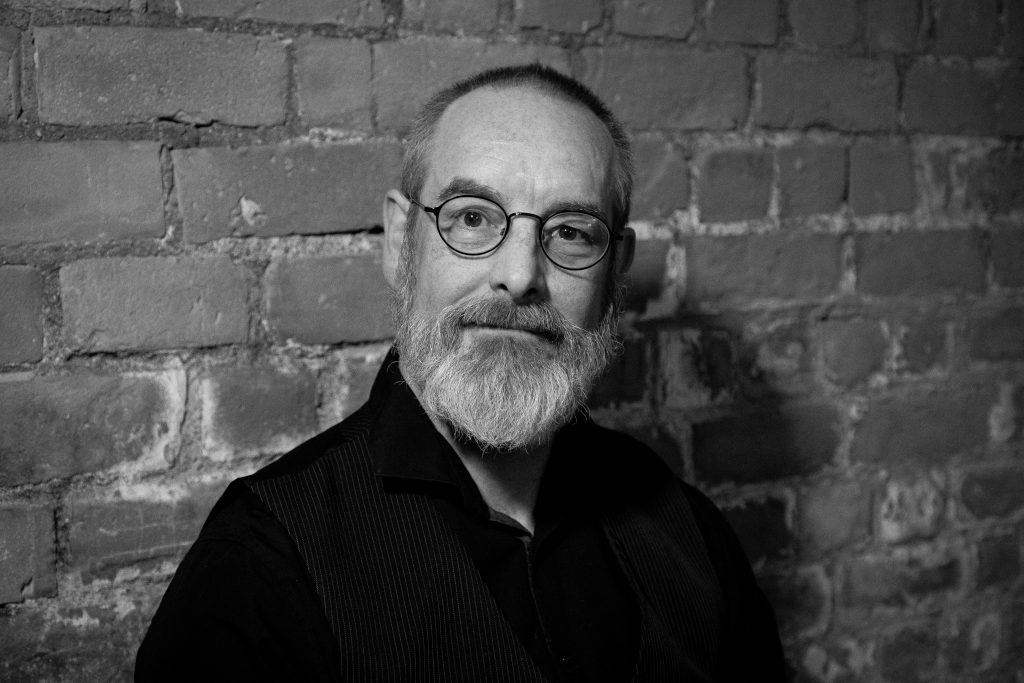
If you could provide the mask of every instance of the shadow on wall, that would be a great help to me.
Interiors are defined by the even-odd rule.
[[[595,392],[593,403],[596,417],[603,423],[629,432],[655,450],[677,474],[713,498],[736,531],[761,584],[775,608],[783,638],[789,642],[821,634],[829,627],[832,589],[826,571],[819,565],[805,566],[807,559],[819,559],[822,546],[856,542],[869,535],[869,496],[857,487],[852,493],[854,514],[840,508],[835,538],[824,542],[800,538],[796,492],[810,486],[819,473],[839,476],[835,460],[842,436],[840,414],[815,383],[810,329],[816,313],[812,306],[797,306],[783,310],[704,313],[679,310],[670,318],[638,321],[625,314],[624,351]],[[628,292],[627,311],[641,311],[646,295],[642,281]]]

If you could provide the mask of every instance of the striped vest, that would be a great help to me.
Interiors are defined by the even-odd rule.
[[[464,548],[429,498],[417,494],[388,490],[381,478],[374,475],[369,435],[374,416],[366,405],[356,414],[303,446],[302,466],[279,471],[273,466],[242,480],[275,514],[291,535],[312,579],[340,649],[343,681],[540,681],[544,679],[500,611]],[[602,526],[617,559],[631,585],[641,612],[641,632],[634,681],[713,680],[722,658],[723,596],[705,545],[680,482],[665,476],[635,478],[601,513]],[[592,425],[591,447],[632,450],[644,461],[657,457],[631,438]]]

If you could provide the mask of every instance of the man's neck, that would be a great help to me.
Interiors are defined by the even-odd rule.
[[[481,453],[478,448],[459,442],[453,442],[449,435],[442,431],[463,463],[477,487],[484,501],[490,508],[515,520],[532,534],[535,527],[534,513],[541,481],[551,453],[551,442],[547,441],[540,445],[512,453]]]

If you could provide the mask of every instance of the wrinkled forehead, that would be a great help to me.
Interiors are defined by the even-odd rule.
[[[443,177],[468,163],[476,163],[486,171],[501,168],[507,173],[549,175],[538,180],[565,183],[567,191],[574,184],[588,186],[598,183],[601,192],[607,194],[610,190],[615,148],[611,135],[598,117],[581,104],[534,86],[495,87],[485,86],[467,94],[452,103],[442,115],[435,130],[427,163],[427,181],[444,182]]]

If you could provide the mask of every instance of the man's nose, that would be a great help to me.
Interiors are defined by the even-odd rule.
[[[538,240],[538,218],[531,215],[520,215],[512,218],[508,229],[510,233],[495,253],[491,256],[490,285],[493,290],[499,293],[507,293],[515,302],[526,303],[541,300],[546,296],[545,270],[547,265],[547,259],[541,252]]]

